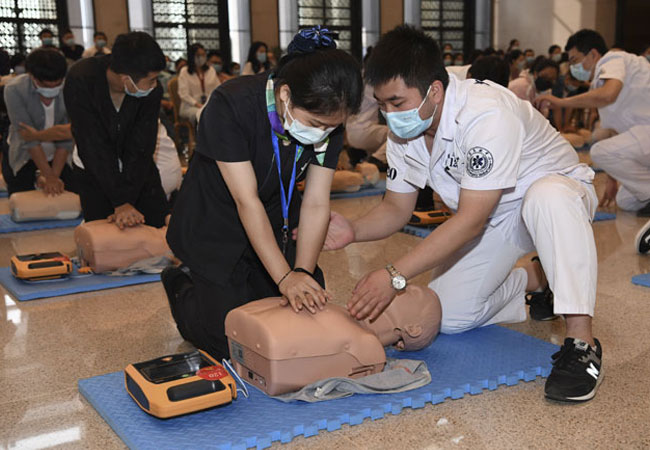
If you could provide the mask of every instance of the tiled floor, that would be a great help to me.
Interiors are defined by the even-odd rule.
[[[525,448],[650,448],[650,385],[645,381],[650,370],[650,289],[631,285],[631,275],[650,271],[650,259],[636,254],[631,245],[636,231],[645,221],[620,211],[616,220],[593,224],[599,255],[599,277],[595,332],[603,344],[606,377],[595,400],[585,405],[564,406],[547,402],[542,397],[543,379],[417,410],[405,410],[402,414],[306,439],[298,438],[284,448],[350,449]],[[127,364],[165,354],[190,350],[175,330],[161,284],[156,284],[22,303],[3,295],[0,305],[0,449],[61,447],[66,448],[123,448],[122,442],[77,392],[76,383],[78,379],[123,369]],[[356,280],[371,269],[381,267],[418,243],[419,238],[398,234],[382,242],[351,245],[348,249],[321,255],[321,261],[328,283],[338,302],[344,303]],[[0,265],[8,265],[11,254],[38,251],[57,250],[73,253],[72,229],[0,235]],[[563,335],[563,322],[533,323],[528,321],[511,327],[525,333],[558,343]],[[335,201],[334,209],[350,216],[359,215],[378,202],[379,197]],[[0,214],[7,211],[6,199],[0,202]],[[426,283],[426,275],[416,281]]]

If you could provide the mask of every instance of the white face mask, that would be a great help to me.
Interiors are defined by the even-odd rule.
[[[57,97],[61,91],[63,87],[63,83],[58,86],[54,87],[43,87],[39,86],[34,83],[37,92],[42,96],[49,99]]]
[[[196,56],[195,58],[195,62],[197,67],[202,67],[206,64],[207,58],[204,56]]]
[[[308,126],[303,124],[293,117],[289,109],[289,102],[284,102],[285,111],[284,113],[285,129],[297,140],[304,145],[313,145],[324,141],[327,137],[336,127],[331,127],[324,129]],[[291,124],[287,129],[286,124],[288,123],[287,114],[291,120]]]

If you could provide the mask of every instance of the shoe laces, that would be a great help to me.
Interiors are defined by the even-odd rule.
[[[587,366],[590,359],[589,357],[590,347],[586,350],[582,350],[576,347],[573,341],[563,344],[560,350],[552,355],[552,363],[555,368],[572,372],[574,372],[578,369],[583,369]]]

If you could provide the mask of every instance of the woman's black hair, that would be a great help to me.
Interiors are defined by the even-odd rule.
[[[559,74],[559,64],[551,59],[547,58],[543,56],[540,56],[536,58],[531,67],[532,74],[538,73],[544,69],[550,67],[554,68]]]
[[[53,36],[54,36],[54,34],[51,29],[47,28],[43,28],[39,33],[39,38],[43,38],[41,37],[45,34],[49,34]]]
[[[196,72],[196,67],[195,56],[199,49],[205,50],[202,44],[198,43],[193,43],[195,44],[190,45],[189,50],[188,48],[187,69],[189,74],[192,74]],[[207,55],[206,58],[206,63],[200,68],[205,71],[208,70],[207,61]]]
[[[105,33],[101,31],[96,31],[93,35],[93,39],[94,39],[101,36],[102,38],[103,36],[106,40],[107,37]]]
[[[443,60],[448,57],[450,57],[453,61],[454,57],[451,52],[447,52],[443,54],[442,58]]]
[[[438,79],[446,90],[449,80],[449,76],[444,66],[439,47],[435,40],[420,30],[408,25],[400,25],[383,36],[376,45],[367,65],[365,73],[366,82],[372,86],[378,86],[400,77],[408,87],[417,87],[424,98],[431,84]]]
[[[281,59],[275,73],[275,90],[285,84],[289,87],[291,103],[314,114],[328,115],[343,111],[349,114],[358,113],[363,94],[363,83],[359,64],[354,57],[342,50],[336,49],[336,45],[327,30],[318,27],[308,30],[303,30],[295,36],[288,48],[288,54]]]
[[[15,67],[26,62],[26,58],[24,55],[20,53],[15,53],[17,54],[12,55],[9,61],[10,68],[14,71]]]
[[[520,50],[514,50],[509,52],[505,55],[504,59],[508,65],[508,66],[512,66],[513,62],[520,58],[523,54],[524,53]]]
[[[26,72],[30,73],[34,78],[40,81],[57,81],[61,80],[65,77],[67,70],[67,63],[65,58],[58,50],[46,48],[38,48],[30,53],[26,59],[25,64]]]
[[[155,40],[148,34],[144,32],[129,32],[131,33],[121,34],[116,38],[112,52],[109,68],[116,73],[129,75],[135,83],[145,77],[151,72],[159,72],[166,68],[166,61],[163,52]]]
[[[268,47],[266,43],[259,41],[257,41],[252,43],[249,49],[247,61],[251,63],[254,73],[258,73],[261,67],[264,67],[265,71],[269,69],[270,65],[268,58],[264,63],[260,63],[256,56],[256,55],[260,47],[265,47],[268,53]]]
[[[239,75],[232,72],[234,72],[234,67],[236,66],[240,66],[240,70],[241,70],[241,66],[238,62],[232,61],[227,63],[224,66],[224,72],[229,75]]]
[[[503,59],[496,55],[482,56],[475,60],[468,71],[468,78],[471,78],[483,81],[484,80],[490,80],[507,88],[510,76],[510,69],[508,64]]]
[[[478,49],[476,49],[471,52],[467,61],[467,63],[472,64],[479,58],[483,56],[484,56],[484,52]]]

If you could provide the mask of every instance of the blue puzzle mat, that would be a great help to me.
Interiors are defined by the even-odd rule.
[[[429,227],[420,227],[411,225],[407,225],[400,231],[404,233],[409,234],[422,238],[425,238],[438,226],[436,225]]]
[[[612,213],[597,211],[593,220],[594,222],[599,221],[612,220],[616,218],[616,214]]]
[[[378,420],[388,413],[397,415],[405,408],[422,408],[427,403],[438,404],[449,398],[459,399],[468,394],[474,395],[482,393],[485,389],[494,390],[500,385],[514,386],[522,380],[531,381],[540,376],[545,377],[550,373],[552,353],[558,350],[557,346],[503,327],[491,326],[456,335],[440,335],[430,347],[418,352],[387,351],[387,356],[425,360],[432,375],[432,383],[415,390],[398,394],[380,395],[360,395],[319,403],[285,403],[269,398],[256,389],[250,389],[250,398],[240,397],[230,405],[198,413],[165,420],[156,419],[142,411],[125,391],[123,372],[116,372],[78,381],[78,386],[81,393],[131,449],[177,449],[212,448],[225,449],[266,448],[276,441],[287,443],[300,434],[307,437],[319,434],[320,430],[333,431],[341,428],[342,424],[359,425],[367,418]],[[500,398],[494,395],[493,402]],[[540,402],[543,395],[540,388]]]
[[[0,284],[15,298],[20,301],[25,301],[107,289],[154,282],[160,281],[160,274],[146,274],[130,276],[111,276],[98,274],[80,275],[75,268],[71,278],[30,282],[16,279],[11,273],[10,267],[0,268]]]
[[[386,181],[383,179],[379,180],[375,186],[364,187],[362,186],[360,190],[355,192],[333,192],[329,195],[331,199],[335,199],[354,198],[372,196],[383,195],[386,190]]]
[[[81,217],[77,219],[69,220],[58,220],[38,221],[22,222],[18,223],[13,221],[10,214],[0,215],[0,233],[8,233],[38,230],[75,227],[79,225],[82,221]]]
[[[647,274],[643,274],[637,275],[632,277],[632,280],[631,280],[633,284],[648,287],[650,287],[650,273],[645,273]]]

